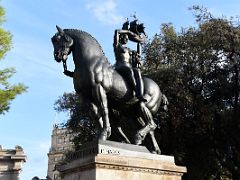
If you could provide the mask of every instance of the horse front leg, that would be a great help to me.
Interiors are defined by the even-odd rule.
[[[106,140],[111,134],[111,129],[109,120],[108,105],[106,92],[103,87],[99,84],[98,84],[94,86],[92,92],[93,97],[95,98],[96,104],[98,107],[99,108],[102,119],[102,132],[100,134],[99,139],[104,140]]]

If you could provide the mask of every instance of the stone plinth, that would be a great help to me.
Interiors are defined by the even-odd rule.
[[[172,156],[157,155],[149,153],[145,147],[107,141],[98,141],[96,144],[92,143],[85,145],[81,150],[69,157],[72,159],[68,164],[60,166],[59,170],[61,173],[62,179],[67,180],[136,180],[180,180],[183,174],[186,173],[186,167],[176,166],[174,160]]]

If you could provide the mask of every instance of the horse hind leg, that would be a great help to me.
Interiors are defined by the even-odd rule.
[[[155,138],[154,131],[155,130],[151,130],[149,133],[152,140],[153,145],[154,149],[152,152],[152,153],[157,154],[161,154],[161,151]]]
[[[140,114],[142,118],[145,122],[145,126],[141,129],[139,130],[135,136],[135,140],[134,138],[135,144],[140,145],[145,138],[148,133],[150,134],[151,141],[154,149],[154,150],[151,152],[160,154],[161,152],[157,142],[154,135],[154,131],[156,128],[156,124],[154,123],[152,115],[150,111],[146,106],[144,102],[141,102],[140,105]]]
[[[122,129],[122,123],[125,119],[125,117],[123,116],[118,115],[114,114],[114,112],[111,108],[109,111],[109,116],[111,120],[111,128],[112,132],[111,136],[111,140],[117,141],[130,144],[132,143],[130,141]]]
[[[143,119],[143,122],[141,123],[143,126],[144,127],[139,130],[138,130],[136,135],[135,136],[135,144],[139,145],[140,144],[141,144],[143,140],[144,140],[146,136],[150,131],[150,130],[155,128],[155,124],[152,119],[152,115],[148,108],[147,108],[143,102],[141,102],[139,103],[140,107],[140,117],[142,121]]]
[[[130,144],[131,144],[130,140],[129,140],[123,131],[121,127],[122,126],[118,126],[116,129],[122,138],[123,140],[123,142]]]

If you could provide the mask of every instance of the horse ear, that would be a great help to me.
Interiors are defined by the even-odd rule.
[[[60,27],[56,25],[56,27],[58,31],[61,35],[64,35],[64,32]]]

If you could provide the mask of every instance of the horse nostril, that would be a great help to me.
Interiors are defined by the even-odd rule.
[[[55,53],[55,57],[60,58],[61,58],[62,54],[59,50],[58,52]]]

